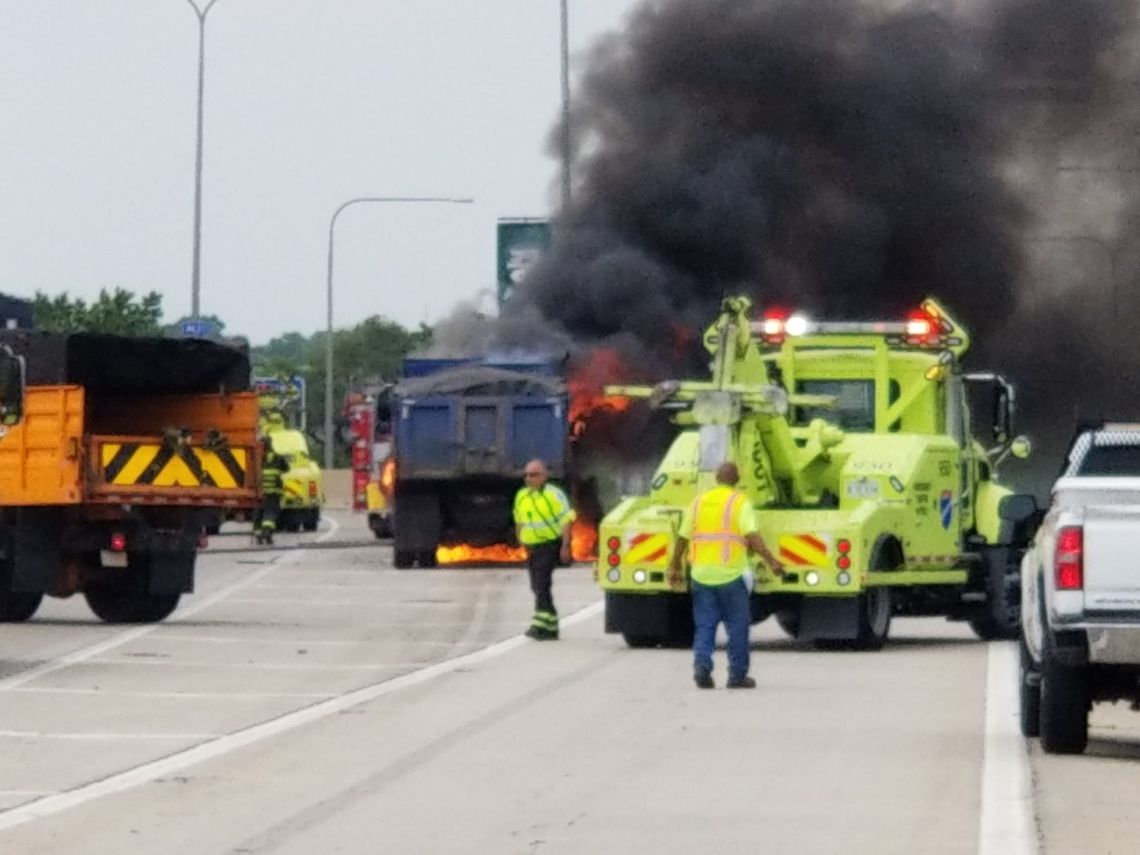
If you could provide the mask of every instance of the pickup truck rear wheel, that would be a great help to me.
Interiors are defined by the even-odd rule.
[[[0,596],[0,622],[11,623],[28,621],[35,613],[43,600],[43,594],[38,592],[2,592]]]
[[[1029,652],[1025,641],[1022,636],[1019,640],[1019,717],[1021,734],[1028,739],[1040,736],[1041,700],[1040,676]]]
[[[1042,748],[1049,754],[1081,754],[1086,749],[1088,738],[1089,690],[1087,674],[1084,668],[1066,666],[1056,661],[1046,648],[1041,665],[1040,706],[1040,735]]]

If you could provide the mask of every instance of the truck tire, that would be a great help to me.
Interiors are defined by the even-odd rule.
[[[97,617],[108,623],[154,623],[163,620],[173,612],[179,603],[181,594],[155,594],[148,590],[148,573],[137,570],[121,578],[114,578],[90,583],[84,592],[88,604]]]
[[[881,586],[869,588],[859,597],[860,601],[858,634],[851,645],[853,649],[875,651],[882,649],[889,636],[893,607],[890,587]]]
[[[435,568],[437,565],[437,554],[435,550],[427,550],[416,553],[417,560],[420,567],[426,569]]]
[[[1039,725],[1041,744],[1044,751],[1051,754],[1082,754],[1087,747],[1088,735],[1089,692],[1087,671],[1082,667],[1070,667],[1057,662],[1046,647],[1042,657],[1040,681],[1040,712]]]
[[[307,532],[313,532],[318,531],[320,519],[320,510],[312,510],[307,512],[303,520],[302,525],[303,530]]]
[[[777,623],[786,634],[793,639],[797,639],[799,634],[800,618],[800,614],[798,609],[786,609],[775,612],[775,615]]]
[[[0,593],[0,622],[10,623],[25,622],[33,616],[42,602],[43,594],[39,592],[9,592]]]
[[[1022,735],[1028,739],[1040,736],[1041,700],[1040,676],[1036,672],[1033,661],[1023,636],[1019,640],[1019,721]]]
[[[627,633],[623,633],[623,637],[626,643],[630,648],[637,649],[648,649],[657,647],[661,640],[654,636]]]
[[[982,641],[1001,640],[1016,640],[1020,634],[1020,564],[1021,550],[1010,547],[990,547],[982,549],[982,564],[985,575],[986,611],[970,620],[969,625],[977,637]]]
[[[396,569],[408,569],[414,566],[415,560],[415,553],[410,551],[396,550],[393,556],[393,564]]]

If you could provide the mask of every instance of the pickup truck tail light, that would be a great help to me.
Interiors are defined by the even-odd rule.
[[[1059,529],[1057,534],[1054,565],[1056,586],[1058,590],[1080,590],[1083,586],[1083,532],[1080,526],[1067,526]]]

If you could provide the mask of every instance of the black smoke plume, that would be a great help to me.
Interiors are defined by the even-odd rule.
[[[1135,0],[995,0],[991,2],[867,2],[828,0],[656,0],[640,6],[623,29],[594,47],[576,93],[571,117],[574,200],[556,219],[553,245],[493,331],[501,347],[556,341],[574,350],[604,344],[620,349],[638,379],[699,371],[704,362],[695,344],[724,294],[745,292],[762,304],[793,305],[823,318],[898,317],[927,294],[934,294],[968,325],[976,342],[970,365],[1004,371],[1020,386],[1024,428],[1041,442],[1038,473],[1054,474],[1061,443],[1078,417],[1140,414],[1140,393],[1120,383],[1137,377],[1140,349],[1097,330],[1136,324],[1140,311],[1131,286],[1137,255],[1124,249],[1140,229],[1140,193],[1117,159],[1132,155],[1138,127],[1129,80],[1138,12]]]

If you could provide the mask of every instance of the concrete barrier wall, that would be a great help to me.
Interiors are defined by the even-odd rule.
[[[324,488],[326,500],[325,507],[332,509],[350,509],[352,502],[352,469],[347,469],[324,470]]]

